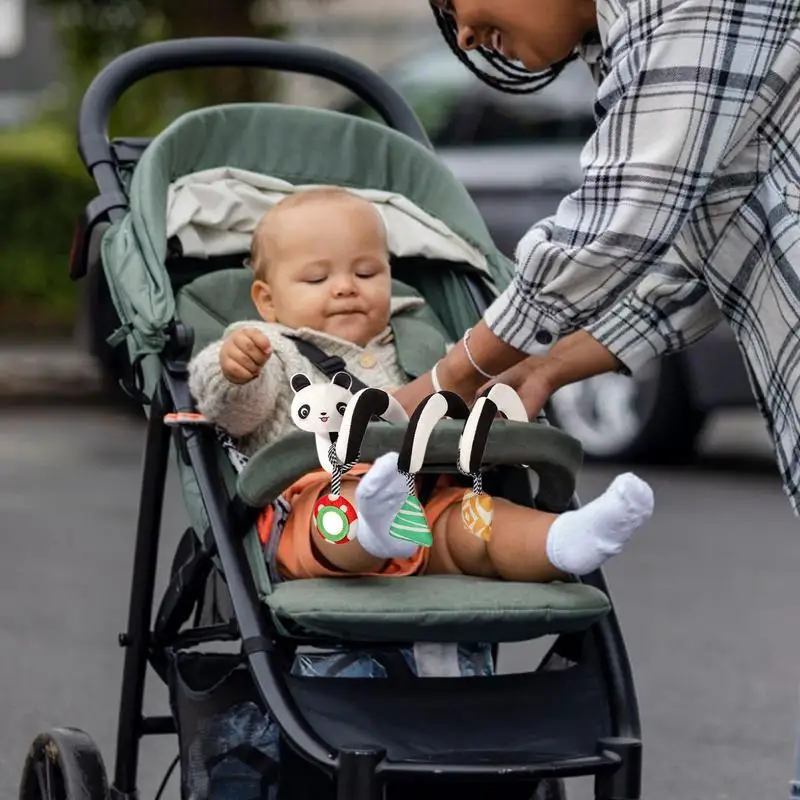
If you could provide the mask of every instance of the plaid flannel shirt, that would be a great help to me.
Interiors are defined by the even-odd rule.
[[[499,338],[531,354],[573,330],[586,329],[634,372],[651,358],[684,348],[710,331],[724,316],[739,343],[758,404],[773,438],[784,485],[796,514],[800,512],[800,34],[800,2],[784,0],[597,0],[599,40],[581,48],[599,86],[595,108],[597,130],[582,152],[583,184],[562,202],[554,216],[532,227],[518,246],[516,279],[486,313],[486,322]]]

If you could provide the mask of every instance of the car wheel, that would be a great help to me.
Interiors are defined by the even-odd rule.
[[[694,455],[698,437],[707,416],[693,405],[680,356],[671,356],[652,362],[633,378],[618,374],[606,374],[563,387],[551,399],[547,413],[554,424],[582,442],[586,457],[593,460],[661,463],[686,460]]]

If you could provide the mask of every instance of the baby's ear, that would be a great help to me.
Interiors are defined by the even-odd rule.
[[[296,373],[291,377],[290,382],[292,388],[295,393],[297,393],[303,389],[311,385],[310,379],[303,373]]]
[[[345,389],[349,391],[352,385],[352,379],[350,375],[344,372],[339,372],[334,375],[332,380],[332,384],[340,387]]]

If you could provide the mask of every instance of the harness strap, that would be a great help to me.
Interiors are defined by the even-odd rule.
[[[345,373],[352,379],[351,392],[354,394],[369,387],[347,370],[345,361],[341,357],[329,355],[315,345],[300,338],[284,334],[287,338],[292,340],[300,353],[306,358],[326,376],[331,379],[338,373]]]

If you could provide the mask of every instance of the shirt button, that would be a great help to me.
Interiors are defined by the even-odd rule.
[[[370,353],[364,353],[361,357],[359,362],[363,368],[367,369],[371,369],[377,364],[375,356]]]
[[[538,344],[543,345],[548,345],[552,343],[554,337],[549,331],[543,330],[539,330],[535,335],[535,339]]]

